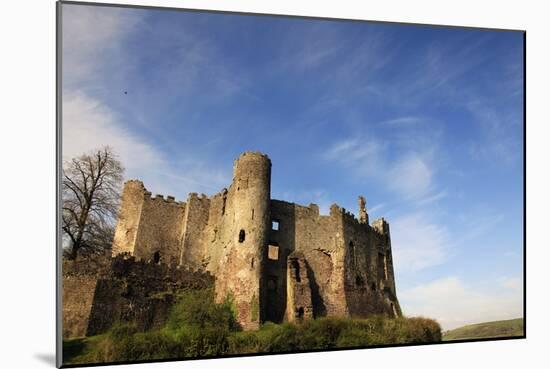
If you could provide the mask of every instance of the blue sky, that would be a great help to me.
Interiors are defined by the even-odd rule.
[[[523,254],[523,34],[512,32],[357,22],[307,20],[292,18],[63,5],[63,154],[66,159],[109,143],[125,164],[127,178],[141,178],[149,190],[185,200],[188,192],[213,194],[230,183],[233,160],[244,150],[260,150],[272,157],[272,197],[303,204],[317,203],[325,213],[334,202],[356,213],[358,195],[365,195],[371,220],[383,216],[390,222],[398,293],[405,314],[430,316],[439,320],[445,329],[474,322],[522,316]]]

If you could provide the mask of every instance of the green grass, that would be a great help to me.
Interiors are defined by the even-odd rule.
[[[441,333],[439,324],[433,320],[424,318],[402,318],[392,319],[382,316],[376,316],[366,319],[338,318],[331,317],[312,320],[299,324],[284,323],[282,324],[266,323],[257,331],[233,332],[229,337],[229,348],[228,353],[234,354],[247,353],[272,353],[317,350],[326,350],[338,348],[364,347],[397,344],[437,342],[441,341]]]
[[[517,319],[488,322],[470,325],[447,331],[443,333],[443,341],[460,340],[467,339],[490,338],[522,336],[524,335],[524,322],[522,318]]]
[[[101,351],[100,348],[106,336],[104,335],[98,335],[96,336],[72,339],[70,340],[64,340],[63,345],[63,352],[64,364],[90,363],[101,362],[103,358],[97,354]]]
[[[298,324],[285,323],[281,324],[264,323],[258,331],[241,331],[235,321],[230,299],[225,304],[214,304],[212,290],[189,291],[179,297],[164,327],[146,332],[140,332],[135,325],[117,325],[108,332],[97,336],[68,340],[64,342],[64,364],[86,364],[106,362],[208,357],[239,354],[288,352],[372,346],[378,345],[437,342],[441,340],[441,329],[436,321],[424,318],[403,318],[391,319],[381,316],[376,316],[366,319],[336,318],[322,318]]]

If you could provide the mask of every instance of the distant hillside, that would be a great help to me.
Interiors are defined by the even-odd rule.
[[[443,341],[458,340],[467,339],[488,338],[523,336],[524,332],[524,322],[522,317],[518,319],[488,322],[464,326],[459,328],[444,332],[442,337]]]

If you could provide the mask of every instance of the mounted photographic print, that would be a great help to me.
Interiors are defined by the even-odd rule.
[[[524,184],[525,176],[524,31],[488,29],[83,3],[58,2],[58,343],[58,365],[71,366],[212,358],[517,338],[524,338]]]

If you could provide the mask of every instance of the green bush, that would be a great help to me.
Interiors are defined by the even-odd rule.
[[[149,332],[139,332],[123,337],[116,338],[111,332],[103,343],[100,349],[104,357],[104,361],[123,361],[146,360],[150,360],[182,357],[182,351],[180,343],[168,335],[161,331],[153,331]]]
[[[91,348],[84,350],[82,341],[67,343],[68,353],[82,354],[73,359],[69,358],[68,363],[101,362],[133,361],[193,357],[219,356],[228,353],[228,338],[231,332],[236,331],[239,327],[231,310],[231,305],[229,301],[223,304],[214,304],[212,290],[191,290],[180,296],[175,304],[165,325],[162,329],[145,332],[139,332],[135,325],[126,324],[113,327],[108,333],[93,341],[89,341]]]
[[[199,290],[190,292],[180,297],[173,309],[163,331],[182,346],[183,357],[214,356],[225,354],[228,348],[228,337],[231,331],[236,331],[239,327],[232,311],[231,301],[227,300],[224,304],[214,304],[213,290]]]
[[[316,350],[324,350],[338,348],[362,347],[378,345],[436,342],[441,341],[441,332],[439,324],[433,320],[422,318],[403,318],[391,319],[381,316],[377,316],[366,319],[331,318],[323,318],[307,321],[301,324],[292,324],[286,323],[279,325],[271,323],[266,323],[257,331],[240,332],[232,333],[229,337],[229,353],[235,354],[246,353],[265,353]]]
[[[282,323],[284,324],[265,323],[256,331],[241,331],[235,319],[231,297],[224,304],[214,304],[213,290],[194,290],[187,292],[178,298],[164,327],[149,332],[139,332],[135,325],[121,325],[114,327],[104,335],[69,341],[64,344],[66,364],[146,360],[197,357],[219,356],[231,354],[268,353],[313,350],[380,345],[436,342],[441,340],[441,329],[436,321],[424,318],[400,318],[392,319],[382,316],[376,316],[366,319],[334,318],[323,318],[305,321],[301,324]]]
[[[261,326],[259,330],[255,331],[233,332],[229,337],[228,343],[229,349],[229,353],[233,354],[254,353],[279,352],[287,352],[296,350],[298,337],[296,326],[288,323],[278,324],[267,322]]]

